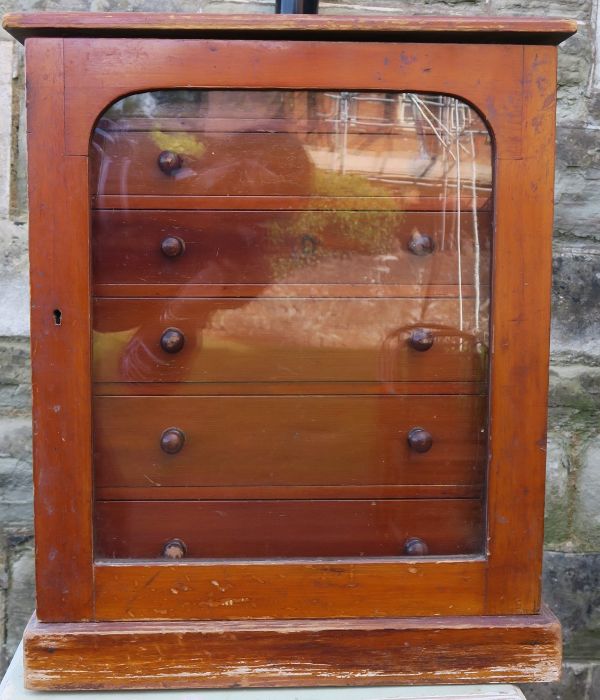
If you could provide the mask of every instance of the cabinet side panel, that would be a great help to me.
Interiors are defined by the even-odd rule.
[[[525,47],[524,70],[523,158],[519,160],[500,160],[498,167],[498,199],[494,264],[494,331],[492,345],[491,459],[489,489],[489,544],[488,613],[493,614],[538,612],[540,604],[543,531],[547,396],[549,347],[555,124],[556,52],[554,47]]]
[[[31,317],[34,446],[35,521],[38,618],[45,621],[87,620],[92,617],[91,446],[90,320],[87,158],[66,156],[64,150],[63,40],[42,38],[26,40],[29,174],[31,289],[32,308]]]

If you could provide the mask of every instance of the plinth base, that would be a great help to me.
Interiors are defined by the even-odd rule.
[[[24,634],[25,687],[37,690],[199,688],[295,686],[399,685],[554,681],[560,677],[561,643],[560,624],[546,607],[539,615],[290,621],[162,622],[41,623],[33,616]]]

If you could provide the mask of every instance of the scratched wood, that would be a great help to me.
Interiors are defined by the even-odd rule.
[[[29,689],[100,689],[166,687],[234,687],[374,685],[475,682],[481,683],[539,681],[555,681],[560,677],[561,642],[559,621],[546,609],[540,615],[492,617],[451,617],[337,621],[175,622],[148,623],[132,622],[48,626],[32,620],[24,636],[26,684]]]
[[[518,45],[490,45],[483,51],[475,44],[426,44],[408,43],[396,45],[374,42],[282,42],[267,40],[209,40],[131,39],[125,42],[118,39],[68,38],[64,40],[67,113],[75,116],[65,126],[68,153],[87,155],[91,133],[98,118],[111,103],[128,93],[157,89],[182,88],[245,88],[347,90],[422,92],[460,95],[463,100],[476,106],[491,130],[497,155],[501,157],[521,157],[521,93],[519,82],[522,73],[523,47]],[[307,71],[306,66],[317,66],[319,71]]]
[[[39,622],[33,621],[25,637],[29,686],[44,689],[358,684],[556,679],[560,662],[560,626],[540,603],[545,412],[547,373],[556,49],[552,46],[576,30],[572,22],[540,20],[373,18],[234,18],[80,14],[67,15],[13,15],[4,25],[21,39],[27,35],[32,273],[32,350],[34,397],[34,463]],[[350,276],[341,297],[303,298],[260,297],[262,279],[249,284],[254,300],[213,282],[214,298],[178,299],[152,279],[143,289],[155,298],[134,299],[126,282],[113,297],[91,300],[89,208],[145,209],[166,217],[181,209],[267,212],[354,209],[380,214],[392,206],[421,213],[439,211],[439,197],[365,197],[358,201],[300,196],[250,198],[239,192],[233,200],[156,189],[128,198],[118,191],[90,198],[88,170],[90,136],[99,116],[112,102],[129,93],[174,88],[405,91],[456,95],[475,107],[490,130],[494,156],[494,199],[469,201],[493,221],[491,347],[476,323],[453,335],[445,332],[460,302],[471,316],[477,298],[463,286],[441,283],[427,296],[415,295],[415,284],[381,286],[389,296],[372,296],[374,284],[352,296]],[[340,529],[351,554],[361,542],[377,554],[390,524],[405,536],[411,527],[430,527],[426,534],[441,553],[418,557],[386,550],[387,557],[210,560],[200,558],[203,530],[214,530],[215,492],[164,504],[160,499],[136,500],[140,495],[104,492],[95,509],[108,537],[134,544],[145,557],[170,524],[181,525],[194,547],[194,558],[173,564],[156,559],[92,561],[92,387],[105,400],[171,395],[210,397],[216,386],[223,396],[241,382],[282,383],[264,397],[282,398],[303,380],[315,401],[320,387],[343,401],[361,382],[366,400],[417,396],[421,380],[425,403],[459,391],[475,403],[484,392],[488,363],[491,381],[487,491],[426,491],[426,487],[481,488],[481,482],[420,484],[423,491],[317,497],[305,492],[302,505],[316,514],[306,530],[313,541],[324,528],[330,540],[343,522],[359,517],[360,543]],[[298,501],[271,490],[269,503],[248,531],[259,545],[277,541],[280,514],[301,534],[303,519],[293,514]],[[306,303],[330,312],[344,341],[331,355],[311,343],[313,328],[304,328]],[[273,309],[293,309],[294,322],[279,327],[289,352],[269,355],[272,339],[258,336],[250,305],[264,309],[271,328],[276,326]],[[406,332],[418,322],[436,323],[427,313],[437,307],[442,317],[432,349],[410,357]],[[186,348],[165,361],[157,337],[174,319],[185,324]],[[367,348],[346,335],[357,317],[368,338]],[[238,500],[246,514],[263,504],[245,494]],[[444,504],[463,514],[444,529]],[[248,519],[238,515],[230,544],[238,540]],[[100,540],[99,553],[128,554],[123,550]],[[91,314],[94,318],[95,368],[91,367]],[[463,555],[450,557],[446,546],[459,542]],[[242,346],[255,348],[246,365],[240,359]],[[415,508],[409,502],[426,503],[428,518]],[[206,528],[190,529],[199,512]]]
[[[202,619],[223,620],[264,618],[275,619],[323,619],[370,617],[381,618],[417,615],[476,615],[484,613],[479,590],[485,577],[485,560],[477,557],[454,558],[426,557],[389,557],[387,558],[354,559],[260,561],[236,560],[198,560],[185,563],[110,562],[100,560],[95,567],[96,597],[96,616],[98,620],[163,619]]]
[[[529,612],[539,609],[543,537],[544,494],[550,317],[551,253],[553,210],[554,152],[547,144],[555,141],[555,104],[556,52],[552,48],[530,47],[525,49],[524,160],[504,162],[498,170],[498,199],[506,205],[498,207],[495,246],[495,338],[491,351],[495,359],[491,367],[490,447],[491,459],[489,470],[489,559],[488,602],[490,613]],[[517,231],[515,236],[502,236],[508,230]],[[511,568],[511,577],[506,576],[507,566]]]
[[[83,620],[92,618],[91,435],[90,279],[89,275],[87,162],[85,158],[64,156],[64,115],[62,57],[62,41],[58,39],[32,39],[27,45],[28,76],[27,81],[30,235],[33,419],[33,452],[35,507],[37,609],[40,619],[48,621]],[[48,124],[53,124],[53,138],[49,138]]]
[[[128,13],[12,13],[5,16],[2,26],[21,42],[28,36],[51,35],[61,36],[84,35],[99,37],[104,36],[188,36],[194,38],[215,35],[281,35],[293,38],[305,38],[313,33],[318,36],[356,39],[373,34],[380,40],[397,41],[422,38],[429,41],[454,41],[558,44],[577,30],[577,21],[542,17],[443,17],[414,15],[386,17],[348,16],[327,17],[306,15],[294,16],[194,14]]]

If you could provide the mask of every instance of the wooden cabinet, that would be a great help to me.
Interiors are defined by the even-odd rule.
[[[469,680],[551,680],[560,666],[560,628],[540,599],[549,301],[556,45],[576,28],[569,21],[516,19],[163,16],[135,14],[10,15],[6,28],[27,44],[38,609],[26,633],[27,683],[37,689],[379,684]]]

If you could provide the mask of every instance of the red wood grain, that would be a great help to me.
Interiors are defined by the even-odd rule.
[[[489,523],[489,569],[487,598],[490,613],[536,612],[541,604],[541,561],[542,557],[549,347],[554,153],[547,145],[554,143],[555,111],[556,52],[552,48],[528,47],[525,51],[524,160],[498,163],[497,206],[493,295],[494,336],[491,349],[490,460],[488,493]],[[502,235],[510,230],[514,235]]]
[[[501,157],[521,157],[521,90],[519,82],[522,74],[523,47],[516,45],[489,45],[483,50],[475,44],[428,44],[406,43],[394,45],[374,42],[343,42],[309,41],[295,42],[226,40],[110,39],[101,40],[69,38],[64,40],[67,111],[77,116],[65,125],[68,153],[87,155],[91,133],[98,118],[110,103],[129,93],[172,88],[198,88],[351,90],[424,92],[458,95],[467,102],[476,106],[491,128],[496,152]],[[310,70],[310,66],[317,66],[319,71]]]
[[[91,448],[91,373],[87,161],[82,157],[66,156],[64,150],[64,98],[62,60],[62,41],[58,39],[33,39],[27,43],[27,81],[29,184],[33,414],[33,458],[34,462],[37,608],[39,618],[46,621],[85,620],[93,617],[91,504],[92,486]],[[53,138],[48,138],[49,123],[53,125]],[[56,311],[60,312],[60,325],[57,326]]]
[[[167,486],[287,486],[292,493],[301,486],[338,486],[400,484],[479,484],[483,482],[486,459],[485,440],[485,398],[472,396],[388,397],[351,396],[207,397],[192,396],[144,397],[96,397],[94,403],[95,445],[95,487],[149,487],[159,492]],[[427,453],[416,453],[408,446],[407,435],[414,426],[422,426],[432,433],[434,444]],[[161,433],[174,425],[186,435],[183,447],[177,454],[167,454],[160,447]]]
[[[546,608],[539,615],[523,616],[445,617],[339,621],[290,621],[147,623],[128,621],[121,624],[67,625],[47,626],[32,620],[24,637],[27,687],[60,689],[89,688],[206,687],[338,685],[384,685],[425,683],[555,681],[560,675],[561,647],[560,624]]]
[[[388,17],[340,16],[238,15],[166,13],[109,13],[46,12],[42,13],[10,13],[3,18],[3,27],[22,42],[27,36],[54,35],[63,36],[84,35],[97,37],[108,36],[162,36],[185,35],[198,38],[214,35],[234,35],[242,32],[246,36],[271,34],[299,38],[308,36],[312,33],[329,38],[347,37],[355,40],[373,34],[380,40],[398,41],[423,37],[427,40],[489,42],[558,43],[577,31],[577,23],[573,20],[543,17],[446,16],[442,17],[413,15]]]
[[[480,592],[485,576],[485,562],[478,557],[418,558],[388,557],[354,559],[254,561],[235,560],[193,561],[185,563],[100,562],[95,565],[96,599],[97,620],[177,620],[306,619],[345,619],[443,615],[470,616],[484,613]]]
[[[402,556],[404,543],[411,537],[418,537],[426,542],[432,556],[478,554],[482,546],[482,503],[477,499],[411,500],[390,499],[380,500],[318,500],[180,501],[173,503],[166,501],[97,501],[95,507],[95,551],[98,558],[160,559],[165,544],[175,537],[186,543],[188,558],[218,558],[260,559],[306,557],[342,557]]]

